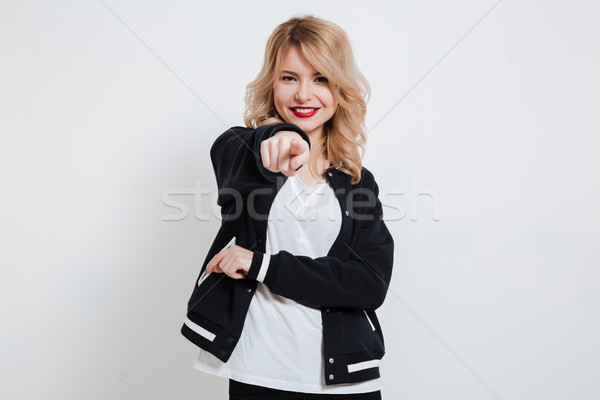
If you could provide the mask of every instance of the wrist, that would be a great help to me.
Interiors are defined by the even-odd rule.
[[[271,256],[262,252],[258,251],[253,251],[253,256],[249,270],[245,278],[263,282],[269,265]]]

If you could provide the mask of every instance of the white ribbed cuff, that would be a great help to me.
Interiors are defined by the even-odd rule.
[[[265,253],[263,256],[262,262],[256,280],[260,282],[263,282],[267,272],[270,260],[271,255]]]

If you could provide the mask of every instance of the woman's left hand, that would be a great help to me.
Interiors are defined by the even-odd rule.
[[[235,279],[244,279],[250,268],[253,256],[253,252],[235,244],[230,247],[218,253],[211,259],[207,265],[205,273],[215,272],[218,273],[224,273]]]

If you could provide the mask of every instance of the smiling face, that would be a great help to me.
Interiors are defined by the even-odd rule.
[[[335,113],[337,106],[337,102],[334,97],[327,78],[320,74],[308,61],[296,46],[292,46],[284,56],[279,76],[273,90],[275,107],[280,117],[286,122],[295,124],[308,134],[312,141],[322,135],[324,125]]]

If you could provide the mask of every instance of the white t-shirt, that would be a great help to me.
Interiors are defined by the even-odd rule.
[[[194,365],[196,369],[242,382],[283,390],[310,393],[322,393],[341,394],[370,392],[380,390],[380,378],[354,383],[326,386],[324,378],[322,323],[321,310],[272,293],[267,286],[259,282],[250,305],[241,336],[227,363],[222,362],[209,352],[201,349]],[[302,182],[297,174],[288,178],[276,196],[269,213],[265,253],[274,255],[283,249],[295,255],[306,255],[314,258],[327,255],[341,228],[342,215],[339,203],[330,184],[325,179],[311,187]]]

